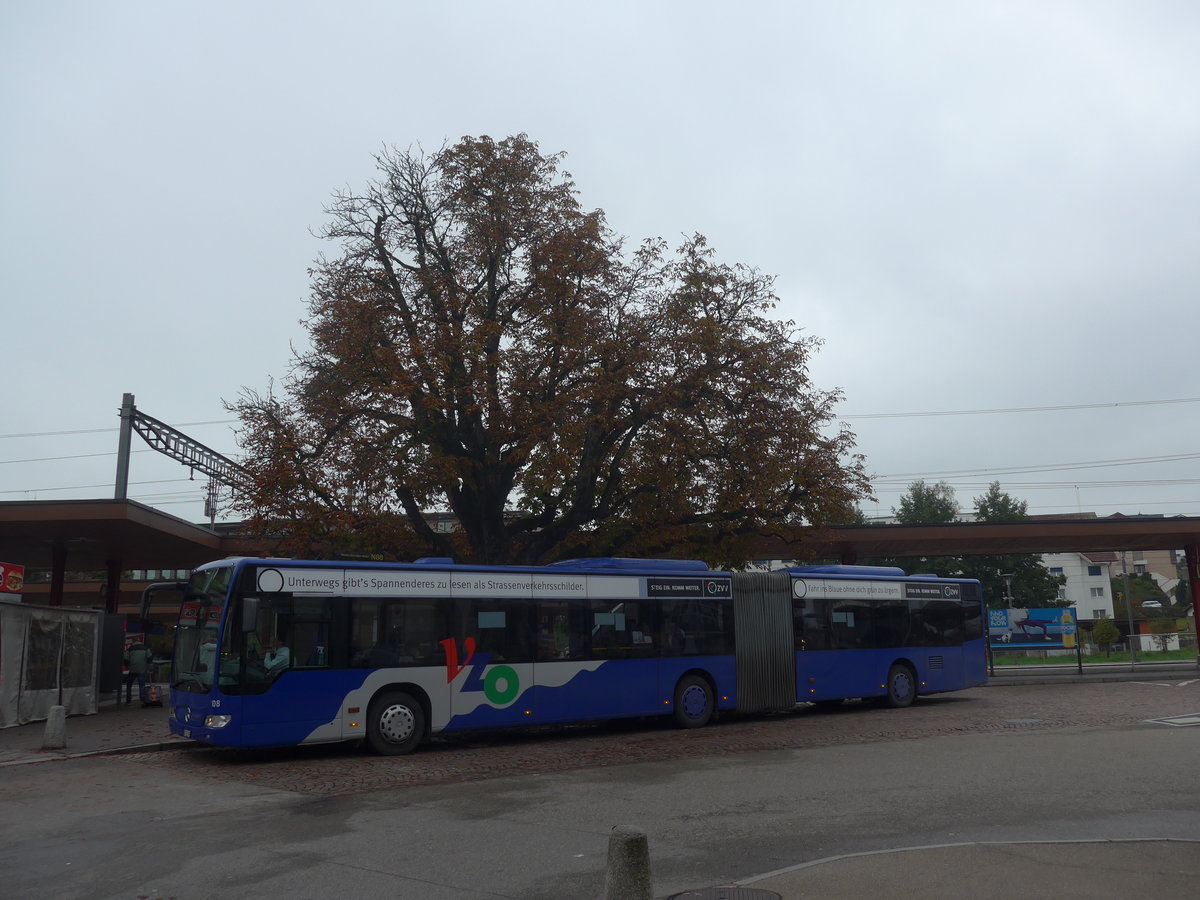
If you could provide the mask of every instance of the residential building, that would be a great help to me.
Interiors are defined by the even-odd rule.
[[[1127,565],[1129,575],[1149,574],[1160,589],[1170,597],[1179,580],[1178,553],[1173,550],[1133,550],[1122,554],[1118,552],[1112,571],[1114,577],[1119,577],[1124,574]]]
[[[1089,553],[1052,553],[1042,555],[1042,562],[1053,575],[1064,575],[1067,581],[1059,587],[1059,600],[1066,600],[1075,608],[1077,620],[1081,622],[1090,622],[1104,617],[1115,618],[1111,582],[1114,565],[1118,563],[1116,554],[1111,552],[1093,552]]]

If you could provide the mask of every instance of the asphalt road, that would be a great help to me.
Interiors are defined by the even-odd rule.
[[[736,882],[812,860],[870,851],[967,842],[1168,838],[1200,840],[1200,727],[1173,727],[1152,720],[1200,713],[1200,682],[1174,676],[1158,681],[984,688],[923,700],[907,711],[852,704],[830,714],[812,711],[762,718],[726,718],[715,727],[684,733],[655,722],[519,732],[442,742],[415,756],[382,760],[345,747],[262,753],[190,750],[86,758],[16,767],[0,771],[0,868],[4,896],[62,898],[240,898],[341,896],[446,900],[597,898],[602,894],[609,831],[617,824],[641,828],[649,836],[656,896]]]

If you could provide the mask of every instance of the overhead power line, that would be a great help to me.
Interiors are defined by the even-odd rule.
[[[7,464],[42,462],[117,456],[115,451],[97,453],[68,455],[62,456],[29,458],[25,459],[4,460],[0,460],[0,465]],[[156,452],[148,448],[144,449],[132,450],[133,453],[145,453]]]
[[[111,433],[120,432],[120,427],[110,428],[82,429],[28,433],[0,434],[0,439],[11,438],[22,438],[47,437],[86,434]],[[192,422],[176,423],[170,427],[188,427],[237,423],[238,419],[229,419],[225,420],[216,420]]]
[[[958,410],[856,414],[844,414],[837,417],[841,419],[915,418],[920,417],[1000,414],[1090,409],[1099,409],[1191,403],[1200,402],[1200,398],[1181,398],[1175,399],[1097,403],[1028,407]]]
[[[32,488],[0,491],[0,494],[31,494],[105,488],[112,488],[111,482],[106,483],[60,487]],[[138,485],[159,484],[189,483],[192,479],[182,478],[167,479],[131,482],[129,483]]]
[[[1009,474],[1025,474],[1093,468],[1150,464],[1200,459],[1200,453],[1182,453],[1161,456],[1104,460],[1005,467],[899,473],[890,473],[877,476],[877,480],[884,480],[902,478],[932,478],[979,477]]]
[[[1132,487],[1177,487],[1187,485],[1200,484],[1200,478],[1187,479],[1106,480],[1098,481],[1003,482],[1003,487],[1007,490],[1060,490],[1076,488],[1086,488],[1090,489]],[[871,484],[876,491],[894,493],[906,493],[911,483],[906,481],[877,481]],[[973,489],[989,487],[992,482],[970,481],[956,481],[951,486],[957,489]]]
[[[1200,498],[1190,500],[1144,501],[1129,502],[1125,501],[1117,502],[1096,502],[1088,501],[1086,505],[1090,507],[1097,507],[1114,508],[1127,511],[1132,510],[1139,510],[1144,507],[1172,505],[1183,506],[1190,506],[1194,508],[1200,508]],[[1029,509],[1039,509],[1062,510],[1063,504],[1045,506],[1030,506]],[[1131,515],[1140,513],[1126,512]]]

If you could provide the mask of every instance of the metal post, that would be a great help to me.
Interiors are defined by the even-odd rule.
[[[1082,632],[1077,615],[1073,616],[1074,620],[1075,637],[1075,641],[1077,653],[1077,662],[1078,674],[1083,675],[1082,653]]]
[[[215,520],[217,509],[217,483],[215,479],[210,479],[208,482],[205,503],[205,514],[209,517],[210,527],[215,529]]]
[[[121,559],[108,559],[106,563],[105,604],[106,614],[117,614],[120,595],[122,564]]]
[[[52,547],[50,592],[48,599],[48,606],[62,606],[64,602],[65,574],[67,555],[67,548],[65,542],[60,540],[55,542]]]
[[[129,464],[134,415],[135,415],[134,398],[133,393],[124,393],[120,414],[121,419],[114,499],[121,500],[127,499]]]
[[[1132,600],[1129,587],[1129,576],[1126,556],[1126,550],[1121,551],[1121,557],[1123,573],[1123,581],[1125,600],[1127,608],[1127,620],[1129,632],[1128,637],[1129,645],[1131,656],[1131,671],[1136,667],[1136,652],[1134,644],[1134,631],[1132,611]]]

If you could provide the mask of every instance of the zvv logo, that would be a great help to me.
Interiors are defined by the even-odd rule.
[[[497,706],[504,706],[514,702],[520,691],[520,683],[518,675],[512,667],[505,665],[496,665],[488,668],[492,653],[479,653],[477,659],[475,638],[467,637],[464,641],[465,658],[459,666],[457,641],[450,637],[439,642],[445,651],[447,670],[447,683],[452,683],[458,675],[471,666],[470,671],[461,689],[462,693],[483,692],[490,703]]]

